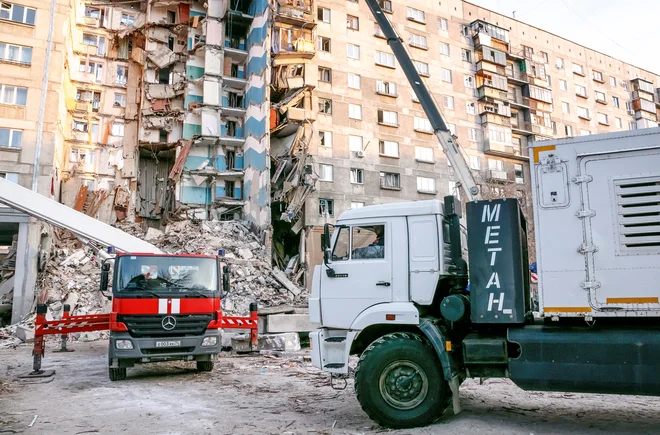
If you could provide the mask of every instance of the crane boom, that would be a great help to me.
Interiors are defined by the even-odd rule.
[[[459,146],[449,130],[434,100],[418,72],[401,39],[385,15],[377,0],[365,0],[385,37],[395,57],[401,66],[431,125],[442,149],[456,173],[469,201],[481,199],[480,189],[465,159],[461,153]]]

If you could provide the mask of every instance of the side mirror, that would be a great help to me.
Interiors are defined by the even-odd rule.
[[[101,275],[100,280],[100,291],[102,292],[107,290],[109,281],[109,276],[110,264],[106,262],[105,261],[102,265]]]
[[[222,279],[223,291],[225,292],[225,296],[230,290],[230,269],[228,265],[223,266],[223,274]]]

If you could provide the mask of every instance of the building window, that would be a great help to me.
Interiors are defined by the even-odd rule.
[[[593,80],[602,83],[604,83],[603,76],[601,72],[597,71],[593,71]]]
[[[324,164],[319,164],[319,179],[320,181],[329,182],[333,181],[333,167],[332,165]]]
[[[392,96],[397,97],[397,88],[395,82],[389,82],[381,80],[376,80],[376,93],[384,95]]]
[[[385,38],[385,36],[380,27],[377,23],[374,23],[374,36],[382,38]]]
[[[360,46],[352,44],[348,43],[350,44],[347,44],[347,57],[353,59],[359,59],[360,57]]]
[[[629,122],[629,128],[627,129],[632,130],[636,130],[637,128],[637,123],[635,122]]]
[[[565,125],[565,133],[567,137],[572,137],[573,135],[573,133],[572,126],[569,125]]]
[[[581,65],[573,63],[573,72],[576,74],[583,76],[585,76],[584,69],[585,68]]]
[[[604,103],[606,104],[606,96],[603,92],[597,91],[595,91],[595,98],[597,102]]]
[[[379,51],[375,51],[375,63],[378,65],[394,68],[395,66],[395,59],[393,54],[383,52]]]
[[[90,165],[94,164],[95,158],[95,152],[90,150],[80,149],[73,149],[73,147],[70,151],[70,159],[69,157],[70,162],[79,163],[84,163]]]
[[[27,88],[18,87],[6,85],[0,85],[0,103],[5,104],[21,106],[26,106],[27,102]]]
[[[330,9],[329,9],[322,7],[318,7],[317,12],[317,19],[322,22],[326,23],[330,23],[330,19],[331,13]]]
[[[128,71],[128,67],[123,65],[118,65],[116,71],[115,84],[121,86],[126,86],[127,82]]]
[[[629,91],[629,86],[628,82],[624,81],[621,84],[622,87],[627,91]]]
[[[411,97],[413,102],[415,102],[419,103],[419,99],[413,89],[411,89]]]
[[[129,14],[123,13],[121,14],[120,23],[121,25],[132,26],[136,25],[135,24],[135,16]]]
[[[443,81],[451,83],[452,81],[452,71],[448,69],[444,68],[441,68],[441,76]]]
[[[419,48],[426,49],[428,48],[427,39],[425,36],[415,34],[411,33],[409,36],[409,45]]]
[[[381,188],[390,189],[400,189],[400,174],[396,173],[380,172],[380,184]]]
[[[348,87],[354,89],[358,89],[358,91],[361,87],[361,76],[356,74],[350,73],[348,73]]]
[[[361,208],[365,206],[365,203],[363,202],[351,202],[350,209],[354,209]]]
[[[492,159],[488,158],[488,169],[492,170],[503,171],[504,169],[502,160]]]
[[[520,164],[514,164],[514,168],[515,180],[517,184],[524,184],[524,179],[523,166]]]
[[[576,85],[575,87],[575,91],[576,95],[586,98],[587,96],[587,92],[585,87],[580,85]]]
[[[455,109],[454,98],[451,96],[443,96],[444,107],[448,109],[453,110]]]
[[[468,101],[467,103],[466,101],[466,113],[471,115],[475,115],[476,114],[476,110],[475,103],[473,102]]]
[[[470,168],[473,170],[480,170],[481,168],[481,160],[479,156],[470,156]]]
[[[427,133],[433,133],[433,129],[428,119],[415,116],[414,119],[414,130],[417,131]]]
[[[529,60],[533,60],[532,59],[534,51],[533,48],[529,47],[530,46],[521,45],[523,57],[524,57]]]
[[[612,98],[614,107],[620,108],[620,102],[618,97],[613,96]]]
[[[97,55],[102,56],[104,55],[104,46],[105,38],[101,36],[96,35],[92,34],[84,33],[82,35],[82,45],[95,46],[97,47]]]
[[[410,20],[415,21],[421,23],[425,23],[425,12],[414,8],[408,7],[407,10],[407,18]]]
[[[350,171],[350,183],[353,184],[364,184],[364,171],[363,169],[355,168],[351,168]]]
[[[598,118],[598,122],[601,124],[605,125],[609,125],[608,119],[608,115],[607,114],[599,113],[597,114]]]
[[[326,199],[320,198],[319,201],[319,215],[324,217],[329,216],[334,216],[334,200],[330,199]]]
[[[346,22],[347,24],[347,28],[350,29],[355,30],[359,30],[359,18],[354,16],[348,15],[347,16]]]
[[[32,48],[30,47],[9,44],[1,43],[0,41],[0,60],[27,65],[31,65],[32,55]]]
[[[449,44],[442,42],[440,44],[440,54],[446,56],[450,56],[450,48]]]
[[[351,104],[350,103],[348,107],[349,111],[349,118],[352,119],[361,120],[362,118],[362,110],[361,105]]]
[[[319,131],[319,145],[324,147],[331,148],[332,146],[332,132],[324,131]]]
[[[456,125],[448,122],[447,127],[450,133],[454,136],[456,136]]]
[[[318,36],[317,41],[317,49],[322,52],[326,52],[330,53],[331,51],[331,39],[327,37],[322,36]]]
[[[580,131],[580,135],[582,136],[586,136],[591,134],[592,133],[588,130],[582,129]]]
[[[19,180],[19,174],[17,173],[0,172],[0,178],[1,178],[13,183],[18,184]]]
[[[120,93],[115,93],[114,96],[114,106],[117,107],[125,108],[126,106],[126,98],[127,98],[126,94]]]
[[[474,88],[474,78],[470,75],[466,75],[468,74],[464,75],[464,86],[467,88]]]
[[[468,131],[468,140],[472,142],[478,142],[478,130],[475,128],[469,128]]]
[[[557,58],[556,61],[556,68],[559,69],[563,69],[564,67],[564,60],[561,58]]]
[[[435,179],[422,177],[417,177],[417,191],[421,193],[435,194],[436,192]]]
[[[439,17],[438,20],[438,26],[439,30],[446,31],[448,30],[448,22],[445,18]]]
[[[461,55],[462,61],[472,63],[472,60],[471,51],[466,49],[461,49]]]
[[[433,163],[434,161],[434,153],[432,148],[425,147],[415,146],[415,156],[416,160],[420,162]]]
[[[23,131],[21,130],[5,128],[0,128],[0,147],[15,148],[21,148],[22,144],[22,139]]]
[[[2,2],[0,5],[0,20],[7,20],[19,23],[31,25],[35,24],[36,13],[36,9],[25,7],[25,6]]]
[[[616,87],[616,78],[614,77],[610,77],[609,80],[610,82],[610,86],[615,87]]]
[[[549,57],[547,53],[542,51],[539,53],[545,64],[549,63]]]
[[[378,123],[383,125],[394,126],[398,126],[398,113],[393,111],[387,111],[379,109],[377,114],[378,116]]]
[[[352,152],[358,152],[363,151],[363,139],[361,136],[349,135],[349,150]]]
[[[319,113],[328,114],[332,114],[332,100],[323,98],[319,98],[318,100],[319,108]]]
[[[319,81],[328,83],[332,83],[332,72],[330,68],[324,67],[320,67],[318,68],[319,76]]]
[[[560,86],[560,90],[565,91],[567,91],[567,82],[565,80],[561,80],[560,78],[559,82]]]
[[[423,76],[428,76],[430,75],[429,71],[429,67],[428,63],[423,62],[419,61],[413,61],[414,64],[419,74]]]
[[[399,158],[399,142],[380,140],[379,143],[379,154],[386,157]]]
[[[566,114],[570,114],[570,104],[566,102],[562,102],[562,113]]]
[[[383,10],[385,12],[393,13],[392,3],[390,0],[378,0],[378,3]]]
[[[116,122],[112,124],[111,131],[111,135],[117,137],[123,137],[124,135],[124,123],[116,123]]]
[[[589,110],[588,108],[580,107],[578,107],[578,117],[588,120],[590,119]]]
[[[622,126],[622,119],[620,118],[615,118],[615,122],[616,128],[620,129],[624,128]]]
[[[633,111],[633,109],[632,102],[628,101],[624,104],[626,104],[626,109],[631,115]]]

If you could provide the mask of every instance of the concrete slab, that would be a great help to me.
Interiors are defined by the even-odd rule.
[[[271,333],[305,332],[309,332],[316,329],[309,320],[309,314],[274,314],[267,316],[266,327],[266,332]]]
[[[30,343],[34,342],[35,332],[34,334],[34,329],[24,325],[17,325],[15,334],[17,338],[18,338],[24,342],[29,343]]]

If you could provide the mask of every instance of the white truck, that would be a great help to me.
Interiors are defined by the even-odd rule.
[[[484,201],[466,162],[399,38],[376,0],[366,0],[433,126],[440,145],[454,167],[467,196],[466,211],[468,260],[463,258],[460,202],[452,196],[437,200],[369,206],[341,213],[332,233],[326,224],[323,241],[324,263],[314,269],[310,306],[310,321],[320,327],[310,334],[313,365],[339,378],[349,376],[349,355],[361,355],[355,373],[355,390],[361,406],[372,419],[386,427],[403,428],[429,424],[438,419],[452,402],[454,413],[460,412],[459,386],[466,378],[507,377],[520,387],[528,390],[660,395],[660,219],[660,128],[532,143],[529,151],[539,283],[539,314],[532,315],[526,222],[516,198]]]

